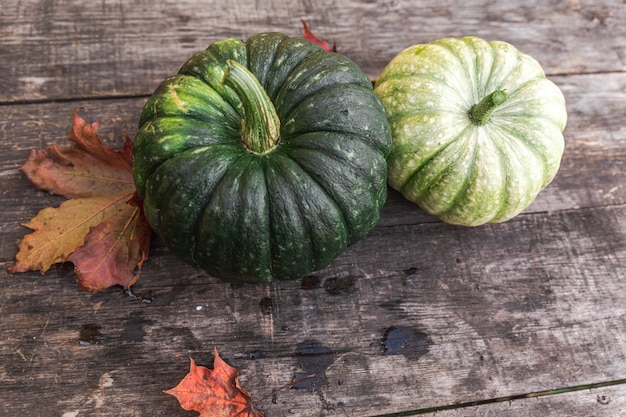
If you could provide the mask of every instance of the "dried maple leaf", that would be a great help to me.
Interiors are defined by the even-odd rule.
[[[190,371],[177,386],[164,392],[177,398],[182,408],[186,410],[199,412],[201,417],[263,417],[264,413],[253,408],[251,395],[239,385],[237,370],[224,362],[215,348],[213,370],[200,366],[196,366],[195,361],[190,358]]]
[[[333,52],[337,52],[336,45],[334,42],[332,47],[325,41],[317,37],[310,29],[307,23],[303,20],[301,20],[303,27],[303,34],[304,38],[322,47],[326,51]]]
[[[78,114],[78,110],[73,113],[73,127],[67,138],[72,142],[72,146],[50,146],[41,150],[32,150],[27,160],[20,169],[38,189],[69,198],[57,208],[45,208],[35,217],[23,225],[35,231],[23,238],[19,245],[16,263],[9,268],[10,273],[39,270],[44,274],[52,264],[69,261],[74,264],[78,285],[83,289],[95,292],[118,284],[128,288],[137,281],[142,263],[148,256],[151,231],[143,214],[140,201],[137,197],[132,174],[132,141],[126,135],[123,150],[113,150],[103,145],[97,134],[98,123],[87,124]]]

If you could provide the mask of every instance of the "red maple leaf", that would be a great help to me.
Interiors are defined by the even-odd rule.
[[[16,263],[9,268],[10,273],[39,270],[44,274],[52,264],[69,261],[74,264],[78,285],[83,289],[96,292],[114,285],[121,285],[126,289],[137,281],[142,264],[148,255],[151,230],[143,214],[141,203],[136,194],[132,173],[132,140],[126,135],[123,149],[115,150],[105,147],[97,135],[98,123],[87,124],[78,114],[78,110],[73,113],[73,127],[67,138],[73,143],[69,146],[50,146],[44,149],[31,151],[27,160],[20,169],[38,189],[68,198],[57,208],[45,208],[23,226],[35,230],[23,238],[19,245]]]
[[[334,42],[332,47],[325,41],[317,37],[310,29],[307,23],[303,20],[301,20],[303,27],[303,34],[304,38],[322,47],[326,51],[333,52],[337,52],[336,44]]]
[[[196,411],[200,413],[200,417],[263,417],[264,413],[253,407],[251,395],[239,385],[237,370],[224,362],[215,348],[213,370],[195,364],[194,360],[190,357],[190,371],[177,386],[164,392],[177,398],[182,408],[189,411]]]

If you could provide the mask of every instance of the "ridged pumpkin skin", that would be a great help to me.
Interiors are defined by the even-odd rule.
[[[342,55],[324,51],[318,46],[301,38],[291,38],[279,33],[261,33],[246,40],[228,39],[214,43],[188,60],[176,75],[164,80],[144,106],[134,144],[134,176],[139,196],[144,199],[144,211],[151,226],[175,252],[187,261],[226,281],[255,283],[298,278],[327,265],[347,247],[367,235],[377,223],[386,198],[386,159],[391,147],[390,130],[382,104],[373,92],[371,82],[358,66]],[[242,141],[246,113],[240,96],[225,82],[230,60],[239,63],[254,75],[272,102],[280,123],[280,138],[269,150],[252,152]]]
[[[505,42],[490,42],[474,37],[440,39],[431,43],[412,46],[399,53],[386,67],[376,82],[375,91],[384,104],[392,131],[393,147],[388,159],[388,182],[395,189],[430,213],[449,223],[472,226],[490,222],[501,222],[512,218],[526,208],[557,173],[564,148],[563,132],[567,118],[564,96],[559,88],[546,78],[541,66],[532,58]],[[504,102],[493,107],[480,126],[470,113],[476,105],[496,91],[503,93]]]

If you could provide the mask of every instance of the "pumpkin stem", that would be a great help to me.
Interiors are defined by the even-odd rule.
[[[222,83],[233,89],[242,102],[244,117],[242,121],[242,142],[249,152],[262,155],[272,150],[278,143],[280,136],[280,121],[273,104],[257,78],[244,66],[234,60],[227,60],[227,66]]]
[[[470,109],[468,113],[470,120],[476,125],[484,125],[489,121],[491,114],[496,107],[506,101],[507,95],[505,90],[496,90],[484,98]]]

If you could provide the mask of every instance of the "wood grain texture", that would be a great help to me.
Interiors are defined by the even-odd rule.
[[[324,416],[339,412],[352,416],[373,415],[462,403],[538,391],[621,379],[626,371],[626,275],[620,267],[626,260],[626,206],[524,215],[504,224],[477,229],[461,228],[439,223],[380,228],[324,270],[303,280],[259,286],[232,287],[191,269],[158,245],[135,292],[152,299],[151,305],[131,301],[114,290],[95,295],[77,293],[69,270],[56,270],[43,277],[23,275],[7,280],[2,296],[3,320],[0,330],[8,338],[2,346],[3,407],[14,415],[55,405],[60,414],[74,410],[106,416],[120,415],[120,403],[127,415],[172,415],[172,400],[159,394],[185,374],[189,356],[209,366],[213,347],[217,346],[223,358],[241,371],[241,382],[257,399],[300,374],[315,373],[319,377],[304,389],[281,392],[276,402],[262,405],[273,416]],[[81,333],[89,325],[96,325],[100,334],[93,346],[80,346]],[[85,403],[85,397],[95,392],[100,400]],[[28,380],[37,381],[25,391]]]
[[[300,19],[306,19],[319,36],[338,43],[339,49],[361,66],[374,79],[396,53],[414,43],[427,42],[441,37],[473,35],[510,42],[539,60],[549,74],[589,73],[622,71],[626,65],[626,44],[622,41],[626,36],[626,7],[614,0],[603,0],[591,2],[553,0],[544,2],[496,2],[477,0],[462,2],[413,2],[409,0],[347,1],[272,0],[263,2],[261,8],[256,1],[238,1],[225,8],[222,1],[118,1],[84,2],[77,0],[10,0],[0,12],[0,102],[115,96],[143,95],[151,93],[162,79],[175,72],[193,52],[206,48],[211,42],[228,37],[246,38],[256,32],[279,31],[295,36],[301,34]]]
[[[268,417],[407,416],[423,411],[432,416],[625,416],[626,342],[626,50],[626,6],[616,0],[527,2],[374,0],[232,2],[227,9],[218,1],[143,1],[11,0],[0,9],[0,241],[0,416],[186,416],[174,398],[161,392],[176,385],[188,370],[190,355],[200,365],[211,365],[214,346],[228,363],[238,368],[242,385],[258,400],[302,374],[316,374],[315,378],[278,393],[258,405]],[[300,34],[300,18],[362,66],[372,79],[402,47],[446,36],[474,35],[509,41],[538,59],[566,97],[569,116],[564,157],[558,176],[525,212],[507,223],[466,228],[444,224],[391,191],[379,225],[328,267],[300,280],[255,286],[227,285],[179,261],[156,236],[132,299],[116,287],[95,295],[78,291],[70,264],[55,267],[47,273],[7,274],[25,230],[21,225],[45,206],[61,204],[62,199],[36,191],[17,170],[31,149],[65,142],[73,111],[80,106],[87,121],[99,120],[101,138],[111,146],[121,145],[124,131],[134,136],[140,109],[155,86],[193,53],[217,39],[268,30]],[[579,387],[614,382],[610,385],[587,390]],[[564,390],[536,397],[523,396],[552,390]]]
[[[504,400],[498,402],[435,412],[422,414],[427,416],[448,417],[460,417],[470,415],[474,417],[510,417],[551,415],[574,416],[613,416],[620,417],[625,415],[626,405],[624,401],[626,394],[624,385],[577,390],[556,395],[538,396],[532,395],[527,398],[510,400]]]

